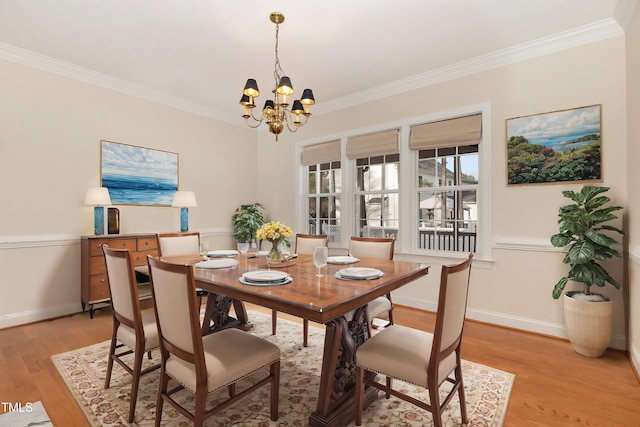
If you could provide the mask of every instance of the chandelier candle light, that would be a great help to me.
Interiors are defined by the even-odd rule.
[[[275,61],[274,77],[276,87],[273,91],[275,100],[266,100],[260,118],[256,118],[253,114],[253,110],[256,106],[253,99],[260,95],[256,80],[251,78],[247,80],[240,103],[244,108],[243,117],[249,127],[256,128],[264,121],[268,125],[269,131],[275,135],[277,140],[286,125],[290,132],[295,132],[297,128],[305,125],[310,115],[310,105],[316,103],[311,89],[304,89],[302,96],[299,100],[294,100],[290,110],[289,109],[288,97],[292,95],[294,91],[290,78],[286,75],[280,64],[278,54],[278,40],[279,24],[284,22],[285,16],[279,12],[271,12],[270,19],[276,26]]]

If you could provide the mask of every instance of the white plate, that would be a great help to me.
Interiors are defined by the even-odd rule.
[[[383,272],[377,269],[364,267],[347,268],[339,270],[336,274],[336,277],[344,279],[361,280],[365,280],[378,278],[383,276],[385,274]]]
[[[230,257],[238,255],[238,251],[236,250],[216,250],[212,251],[209,251],[207,254],[208,257]]]
[[[251,286],[275,286],[284,285],[292,282],[293,279],[290,277],[286,277],[285,279],[277,281],[257,282],[245,280],[243,276],[239,278],[240,283]]]
[[[254,271],[246,272],[241,277],[247,281],[254,282],[268,282],[281,281],[288,277],[288,273],[283,271],[263,270]]]
[[[217,269],[226,268],[233,268],[238,265],[238,261],[231,259],[216,259],[214,260],[209,260],[196,263],[195,266],[197,268]]]
[[[351,256],[331,256],[327,258],[327,263],[330,264],[350,264],[355,263],[359,261],[359,259]]]

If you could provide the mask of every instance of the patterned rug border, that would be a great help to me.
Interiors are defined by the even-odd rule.
[[[311,327],[309,331],[309,348],[301,347],[302,325],[282,318],[278,319],[278,336],[270,335],[271,316],[260,312],[250,311],[249,317],[254,325],[253,333],[280,345],[282,353],[282,370],[280,400],[280,419],[276,422],[270,421],[268,414],[268,388],[248,396],[245,403],[240,402],[207,421],[207,426],[241,425],[246,426],[307,426],[308,415],[315,409],[319,364],[324,337],[323,328]],[[104,373],[109,340],[50,357],[91,426],[152,426],[155,415],[155,392],[157,388],[157,374],[152,374],[142,377],[140,395],[136,409],[136,417],[132,425],[126,422],[131,377],[119,367],[113,366],[112,387],[108,390],[104,389]],[[463,368],[469,420],[467,427],[503,427],[509,400],[515,378],[513,374],[463,359]],[[368,426],[432,426],[431,414],[392,397],[389,401],[382,396],[365,411],[364,424]],[[456,396],[450,403],[445,411],[444,426],[459,426],[459,404]],[[162,426],[169,427],[181,425],[187,420],[165,405]],[[427,393],[409,384],[400,382],[407,392],[418,395]],[[151,387],[155,380],[156,388],[144,399],[145,377],[147,387]],[[85,359],[97,354],[104,355],[94,361]],[[145,358],[146,363],[152,363],[160,357],[155,351],[153,362]],[[312,390],[305,400],[301,398],[307,390]]]

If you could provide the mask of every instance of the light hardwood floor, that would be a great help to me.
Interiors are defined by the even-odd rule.
[[[608,350],[602,358],[592,359],[577,355],[566,341],[468,321],[465,326],[464,341],[462,346],[463,358],[510,372],[516,375],[506,419],[506,426],[585,426],[593,427],[640,426],[640,382],[624,352]],[[85,313],[13,328],[0,330],[0,401],[9,403],[42,401],[54,425],[60,427],[88,425],[83,414],[58,374],[50,359],[52,355],[83,347],[109,339],[111,332],[111,316],[109,308],[96,311],[93,321]],[[433,328],[434,314],[397,305],[394,312],[396,323],[427,330]],[[0,405],[0,413],[7,412],[7,405]],[[248,309],[270,311],[249,305]],[[281,318],[295,319],[280,313]]]

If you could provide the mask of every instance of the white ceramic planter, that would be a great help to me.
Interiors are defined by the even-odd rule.
[[[613,305],[612,301],[596,302],[577,300],[568,296],[575,292],[567,292],[564,296],[564,312],[565,324],[568,336],[571,343],[576,352],[587,357],[598,357],[602,356],[608,347],[611,339],[613,323]]]

